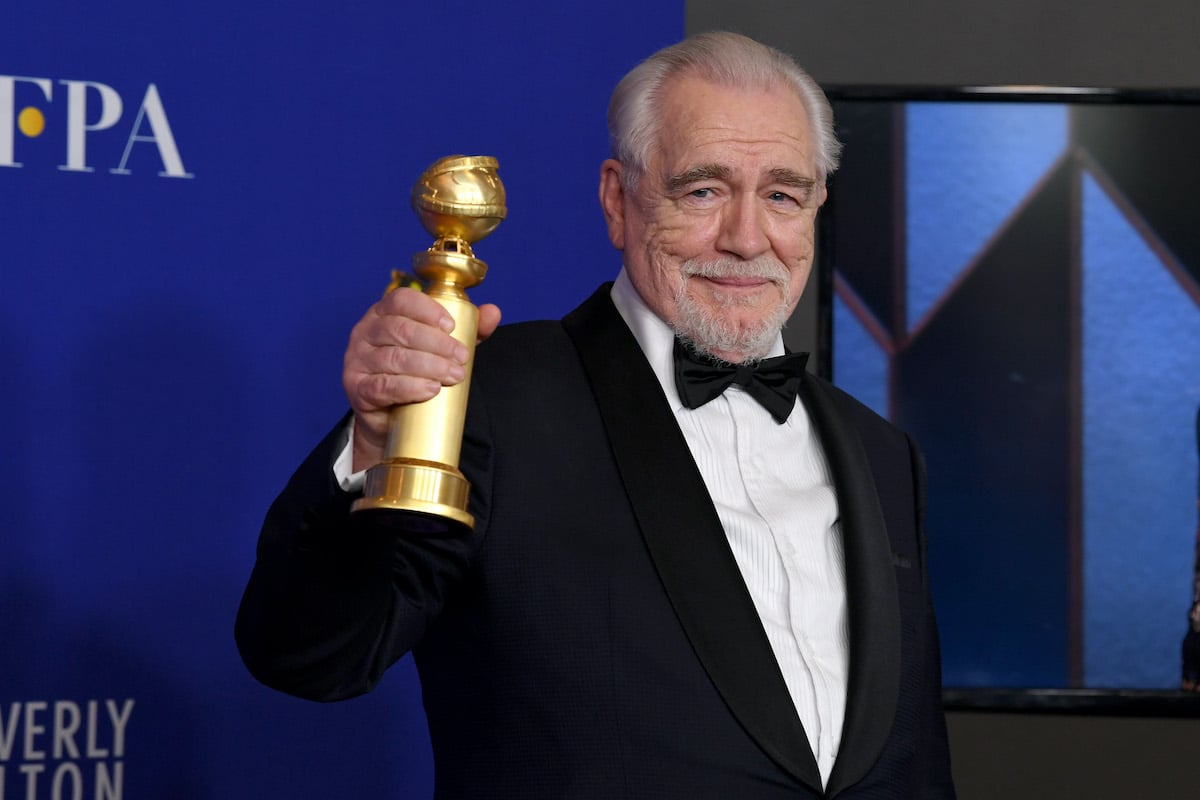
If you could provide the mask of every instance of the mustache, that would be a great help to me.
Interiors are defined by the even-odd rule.
[[[708,278],[751,277],[768,280],[781,287],[785,287],[789,284],[790,275],[786,267],[774,256],[764,255],[748,261],[726,257],[706,260],[690,259],[684,262],[679,269],[685,278],[696,276]]]

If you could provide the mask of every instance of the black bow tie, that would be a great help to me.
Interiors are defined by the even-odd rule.
[[[721,395],[730,384],[737,383],[769,412],[778,423],[784,423],[793,409],[808,357],[807,353],[788,354],[764,360],[753,366],[720,363],[695,353],[676,338],[674,349],[675,383],[683,404],[690,409],[698,408]]]

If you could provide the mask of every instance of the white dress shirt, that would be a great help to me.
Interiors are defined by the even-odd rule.
[[[820,443],[802,403],[798,402],[786,422],[780,426],[762,406],[735,384],[716,399],[695,410],[683,407],[674,382],[673,350],[675,334],[645,305],[623,269],[614,285],[611,298],[640,345],[661,384],[709,492],[809,740],[823,781],[826,785],[840,744],[847,690],[848,642],[844,556],[836,495]],[[770,356],[784,353],[781,336]]]
[[[645,305],[623,269],[611,290],[613,302],[640,345],[661,384],[709,492],[809,740],[823,783],[827,784],[840,744],[847,690],[848,646],[844,558],[837,500],[821,445],[800,402],[782,425],[736,384],[697,410],[683,407],[674,382],[672,330]],[[335,477],[345,491],[361,490],[365,472],[352,473],[351,436],[334,465]],[[781,336],[770,356],[784,353]]]

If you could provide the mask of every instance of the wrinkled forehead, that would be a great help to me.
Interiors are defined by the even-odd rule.
[[[693,78],[676,82],[660,98],[658,129],[650,159],[661,170],[672,171],[706,165],[719,166],[753,162],[765,170],[788,170],[811,176],[815,169],[814,149],[808,116],[801,100],[785,87],[777,85],[766,87],[738,87]]]

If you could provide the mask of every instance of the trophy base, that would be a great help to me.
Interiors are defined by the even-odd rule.
[[[353,502],[352,513],[375,512],[371,516],[390,527],[412,528],[416,533],[444,534],[473,529],[474,517],[466,511],[470,484],[456,468],[434,462],[396,458],[381,463],[368,469],[363,497]],[[396,514],[390,512],[409,512]]]

